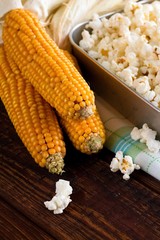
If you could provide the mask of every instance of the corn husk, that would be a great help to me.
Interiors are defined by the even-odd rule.
[[[2,37],[2,23],[0,23],[0,46],[3,42]]]
[[[93,1],[87,0],[70,0],[68,3],[64,4],[57,10],[53,16],[49,26],[51,36],[58,45],[60,48],[70,50],[70,45],[68,37],[68,35],[72,27],[77,23],[83,20],[88,11],[92,8],[97,1],[98,0],[91,0]]]
[[[93,7],[88,13],[87,15],[87,19],[90,19],[93,15],[94,13],[98,13],[100,15],[106,14],[106,13],[119,10],[119,9],[123,9],[123,7],[125,3],[125,1],[123,0],[98,0],[96,4]]]
[[[24,4],[24,8],[30,10],[36,14],[40,21],[45,23],[50,14],[54,12],[61,4],[67,2],[67,0],[26,0]]]
[[[80,22],[90,19],[93,14],[96,13],[100,14],[103,13],[103,14],[111,11],[116,10],[123,7],[124,1],[125,0],[91,0],[93,1],[85,0],[71,0],[66,4],[64,4],[57,10],[53,16],[49,25],[50,34],[51,36],[58,45],[60,48],[65,49],[70,51],[71,47],[68,36],[70,31],[74,26]]]
[[[94,13],[98,13],[100,15],[121,8],[124,4],[125,0],[66,0],[0,0],[0,20],[2,20],[2,17],[9,11],[16,8],[23,8],[28,9],[35,13],[38,17],[41,23],[46,27],[46,31],[57,44],[60,48],[65,49],[69,51],[71,50],[71,45],[69,41],[69,36],[68,38],[69,33],[74,26],[80,22],[90,19]],[[2,22],[0,22],[0,42],[2,42],[1,31],[2,26]]]
[[[47,26],[47,25],[49,21],[49,15],[55,11],[61,4],[66,2],[69,0],[0,0],[0,43],[3,43],[2,36],[2,29],[4,16],[11,10],[18,8],[24,8],[29,10],[35,13],[39,19],[42,24],[42,25]]]
[[[23,8],[21,1],[22,0],[0,0],[0,19],[2,19],[4,15],[8,12],[13,9],[19,8]]]

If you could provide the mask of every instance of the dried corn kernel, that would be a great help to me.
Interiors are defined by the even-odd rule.
[[[68,58],[69,56],[63,51],[59,49],[52,39],[48,35],[38,21],[35,15],[27,10],[21,9],[11,10],[6,16],[3,31],[3,36],[4,46],[7,53],[16,63],[21,71],[24,77],[28,79],[35,88],[50,105],[56,109],[61,117],[80,118],[86,118],[94,113],[95,109],[95,100],[94,95],[89,86],[78,71],[72,62]],[[67,96],[71,91],[72,97]]]
[[[99,112],[95,112],[94,114],[86,119],[82,120],[83,119],[72,119],[68,118],[62,119],[61,117],[61,123],[69,137],[76,149],[77,149],[84,153],[89,154],[98,152],[99,150],[103,148],[103,145],[105,141],[105,131],[104,126],[102,122],[98,113]]]
[[[23,78],[20,72],[12,60],[9,64],[3,48],[1,46],[0,51],[0,90],[1,98],[4,104],[10,118],[19,136],[24,144],[27,148],[30,153],[37,163],[42,167],[47,167],[51,173],[59,173],[63,172],[64,163],[63,158],[66,152],[65,145],[60,127],[55,113],[51,107],[41,96],[33,87],[29,81]]]

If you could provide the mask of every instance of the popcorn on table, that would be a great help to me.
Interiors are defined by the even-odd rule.
[[[160,141],[156,140],[155,137],[156,139],[157,132],[149,128],[147,124],[146,123],[144,124],[143,125],[141,129],[139,129],[136,127],[135,126],[131,132],[131,138],[136,141],[138,140],[143,143],[145,143],[148,148],[151,152],[158,153],[160,149]]]
[[[160,41],[160,1],[156,1],[146,4],[132,0],[125,0],[124,12],[113,14],[109,19],[105,18],[98,19],[100,18],[96,13],[86,26],[85,30],[82,33],[82,38],[79,43],[79,46],[86,51],[87,51],[90,56],[95,59],[105,68],[116,74],[130,87],[137,92],[147,100],[151,102],[155,107],[160,108]]]
[[[134,164],[131,156],[123,156],[123,152],[122,151],[118,151],[115,156],[112,160],[110,166],[111,171],[113,172],[117,172],[119,169],[123,175],[123,179],[126,180],[130,179],[130,175],[135,169],[138,170],[140,169],[140,166],[136,164]]]
[[[72,200],[70,199],[70,195],[71,195],[73,190],[71,186],[70,187],[70,182],[62,179],[60,179],[60,180],[56,182],[56,192],[55,190],[56,195],[49,201],[45,201],[44,204],[48,210],[50,210],[54,212],[54,214],[59,214],[63,213],[63,211],[69,204]]]

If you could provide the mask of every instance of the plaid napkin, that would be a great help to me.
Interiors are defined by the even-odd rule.
[[[96,104],[102,120],[105,126],[107,137],[107,139],[105,145],[109,150],[115,153],[118,151],[122,151],[125,155],[130,155],[133,159],[134,163],[140,165],[141,169],[154,177],[159,180],[160,180],[160,151],[156,154],[149,151],[146,145],[138,141],[134,141],[131,137],[130,134],[134,126],[130,121],[125,118],[105,101],[100,97],[96,95]]]

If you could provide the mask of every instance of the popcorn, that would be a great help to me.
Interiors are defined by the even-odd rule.
[[[146,144],[148,148],[151,152],[158,153],[160,149],[160,141],[153,139],[148,139],[146,142]]]
[[[99,57],[99,53],[97,51],[91,50],[89,51],[88,52],[89,56],[96,59]]]
[[[120,77],[123,82],[133,89],[148,101],[158,108],[160,108],[160,69],[160,17],[160,1],[155,1],[151,3],[141,4],[143,3],[132,0],[125,0],[124,12],[114,14],[108,19],[102,17],[100,20],[96,13],[93,18],[86,26],[90,28],[87,35],[86,28],[82,33],[82,39],[79,44],[89,55],[95,59],[105,68]]]
[[[89,50],[94,44],[94,39],[92,39],[88,31],[84,30],[82,34],[83,39],[79,42],[80,47],[81,47],[85,50]]]
[[[129,176],[135,169],[138,170],[140,169],[140,166],[136,164],[133,163],[132,158],[133,157],[131,157],[127,155],[128,156],[123,156],[123,152],[122,151],[118,151],[115,156],[112,160],[110,166],[111,171],[113,172],[117,172],[119,169],[123,175],[123,179],[126,180],[130,179],[130,176]]]
[[[144,12],[142,8],[138,8],[140,9],[135,10],[133,21],[135,25],[139,27],[144,25],[145,19],[145,17]]]
[[[97,14],[93,14],[92,20],[88,23],[87,28],[91,28],[95,30],[95,29],[99,30],[102,26],[102,23],[100,19],[99,20],[99,15]]]
[[[156,60],[157,58],[153,51],[153,47],[149,44],[147,43],[144,34],[139,41],[140,44],[138,44],[142,47],[139,49],[139,53],[141,57],[141,58],[146,59],[146,58],[150,59],[154,59]]]
[[[122,58],[117,58],[116,61],[114,60],[111,61],[111,68],[117,71],[117,72],[122,71],[124,71],[122,70],[126,67],[124,66],[127,65],[126,59]]]
[[[145,18],[147,21],[154,20],[154,16],[156,15],[156,12],[154,8],[154,3],[156,3],[156,1],[151,4],[147,4],[143,5],[143,10],[145,17]]]
[[[134,1],[135,0],[130,1],[132,0],[126,0],[126,3],[124,9],[124,13],[128,16],[132,18],[134,15],[136,10],[141,9],[142,9],[142,5],[136,2],[136,0]]]
[[[155,38],[154,36],[155,34],[157,38],[157,32],[156,34],[157,29],[157,25],[156,22],[152,21],[150,21],[152,22],[149,21],[145,22],[143,27],[144,31],[144,34],[152,39],[151,40],[152,42]],[[157,40],[156,41],[157,43]]]
[[[127,52],[126,53],[126,58],[130,66],[132,67],[138,67],[139,65],[139,61],[137,56],[135,52],[129,51]],[[138,71],[138,69],[137,68],[136,69],[136,75]]]
[[[56,195],[49,201],[45,201],[44,204],[48,210],[54,211],[54,214],[59,214],[63,213],[63,211],[69,204],[72,200],[71,201],[70,196],[72,193],[72,188],[69,183],[68,181],[60,179],[57,183],[56,181]]]
[[[158,21],[160,14],[160,2],[158,1],[154,1],[152,4],[154,14]]]
[[[141,66],[139,69],[142,75],[144,74],[145,76],[148,72],[148,70],[147,66]]]
[[[155,102],[157,101],[152,101],[152,103],[154,106],[158,108],[159,107],[159,103]]]
[[[134,74],[133,76],[132,72],[130,68],[126,68],[121,71],[122,72],[117,72],[117,75],[121,78],[123,78],[126,84],[130,87],[134,86],[133,85]]]
[[[62,195],[66,197],[72,194],[72,187],[70,185],[69,181],[64,180],[60,179],[60,180],[56,182],[56,189],[55,193],[58,195],[64,194]]]
[[[150,151],[156,153],[158,153],[160,149],[160,141],[159,141],[155,139],[157,134],[157,132],[149,128],[147,124],[146,123],[144,124],[143,125],[141,129],[139,129],[136,127],[134,127],[130,134],[132,139],[136,141],[138,140],[143,143],[145,143],[149,150]]]
[[[109,39],[107,35],[106,37],[102,39],[99,43],[97,47],[97,51],[100,55],[101,53],[100,58],[102,54],[103,57],[104,54],[102,53],[108,50],[109,52],[109,47],[111,47],[107,44],[109,43]]]
[[[148,91],[143,95],[146,100],[151,102],[154,98],[155,96],[155,91],[151,90],[152,91]]]
[[[153,104],[159,108],[160,108],[160,94],[156,94],[156,95],[153,101],[152,102]]]
[[[120,72],[117,72],[117,75],[121,78],[123,78],[125,83],[130,87],[133,87],[134,78],[135,79],[138,72],[138,68],[137,68],[133,66],[125,68]]]
[[[109,27],[115,30],[115,28],[118,32],[119,36],[126,36],[129,32],[129,28],[131,24],[131,22],[129,18],[119,13],[112,15],[109,20],[110,27],[109,25]]]
[[[150,86],[148,81],[148,77],[146,76],[142,76],[144,77],[140,77],[134,80],[133,86],[136,90],[138,93],[143,95],[144,94],[150,90]]]
[[[110,69],[111,68],[111,64],[107,61],[102,61],[101,65],[105,68],[108,69]]]
[[[160,71],[158,71],[156,76],[155,79],[157,84],[157,88],[159,88],[160,90]]]

